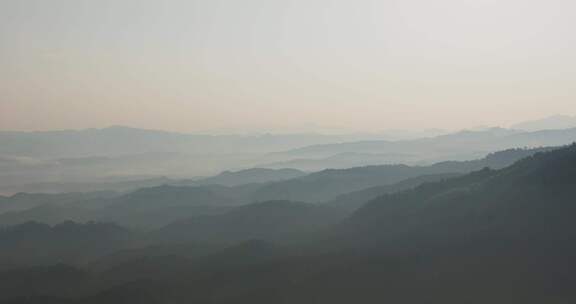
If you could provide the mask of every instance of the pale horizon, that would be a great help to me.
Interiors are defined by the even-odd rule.
[[[358,129],[335,126],[325,126],[313,124],[303,125],[297,127],[291,126],[260,127],[256,126],[244,126],[207,129],[186,130],[180,129],[167,129],[133,125],[117,124],[90,126],[51,128],[39,129],[35,128],[11,129],[0,129],[0,132],[39,132],[62,131],[95,130],[100,130],[112,128],[123,128],[170,132],[189,134],[224,135],[253,135],[276,134],[280,135],[285,134],[321,134],[328,135],[332,134],[336,135],[355,134],[371,134],[375,135],[388,133],[401,132],[410,132],[414,134],[430,132],[433,135],[435,131],[440,134],[445,134],[464,131],[477,131],[500,128],[507,129],[514,129],[516,124],[535,122],[548,119],[561,118],[572,119],[576,128],[576,116],[560,114],[556,114],[545,117],[537,117],[533,119],[511,122],[504,125],[477,125],[465,126],[461,128],[442,128],[430,126],[421,129],[409,128]],[[565,127],[559,127],[551,129],[562,129]]]
[[[325,129],[352,132],[377,132],[389,129],[419,130],[433,128],[456,130],[487,126],[505,126],[558,114],[576,115],[576,39],[571,39],[576,23],[572,15],[576,5],[568,1],[480,1],[444,0],[431,2],[422,0],[387,1],[299,0],[284,1],[256,0],[241,1],[151,1],[5,0],[0,3],[0,63],[4,67],[0,72],[0,130],[42,130],[100,128],[113,125],[186,132],[261,130],[295,131]]]

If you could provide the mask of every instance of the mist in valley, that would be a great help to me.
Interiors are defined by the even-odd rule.
[[[483,303],[573,303],[576,247],[576,137],[575,42],[572,36],[574,4],[563,1],[422,1],[265,0],[76,1],[9,0],[0,2],[0,186],[0,304],[167,304],[190,303],[214,304]]]

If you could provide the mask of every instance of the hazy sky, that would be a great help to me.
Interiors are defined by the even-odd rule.
[[[206,0],[0,0],[0,129],[18,129],[23,130],[98,127],[117,124],[141,127],[188,131],[219,129],[281,129],[300,130],[314,125],[355,130],[379,130],[387,128],[457,128],[481,125],[507,125],[513,122],[556,114],[576,114],[576,1],[570,0]]]

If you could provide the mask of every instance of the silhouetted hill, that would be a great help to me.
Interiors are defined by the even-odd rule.
[[[50,224],[55,224],[66,220],[115,222],[127,226],[144,228],[159,227],[180,219],[196,215],[207,215],[221,213],[240,203],[228,197],[235,193],[231,190],[224,195],[220,195],[217,191],[208,187],[172,186],[165,185],[156,187],[144,188],[117,197],[106,197],[77,200],[71,198],[78,198],[72,195],[69,200],[58,200],[59,195],[38,195],[38,197],[49,197],[54,199],[49,202],[43,200],[35,201],[37,204],[31,206],[32,208],[0,214],[0,224],[9,225],[19,224],[29,221],[37,221]],[[27,197],[27,194],[21,194],[17,196]]]
[[[164,185],[159,187],[143,188],[121,197],[118,202],[110,207],[117,209],[138,207],[141,210],[147,208],[155,208],[159,206],[163,207],[194,204],[198,205],[205,204],[215,204],[228,205],[232,203],[229,199],[222,197],[210,190],[202,187],[196,187],[174,186]]]
[[[255,192],[254,199],[261,201],[275,199],[280,199],[313,202],[332,200],[339,195],[360,190],[371,187],[397,183],[403,180],[420,176],[451,173],[465,173],[480,169],[484,167],[501,168],[511,164],[518,160],[535,153],[548,150],[554,148],[537,148],[535,149],[514,149],[493,153],[482,159],[470,161],[457,161],[443,162],[428,166],[387,165],[377,166],[370,166],[336,170],[330,169],[314,173],[298,178],[266,185]]]
[[[55,297],[59,298],[65,295],[72,296],[82,294],[80,290],[84,285],[90,282],[90,275],[89,273],[65,264],[55,264],[57,265],[44,266],[26,267],[22,269],[15,269],[0,271],[0,303],[25,303],[25,300],[11,302],[8,299],[20,297],[30,299],[38,297],[38,301],[43,298]],[[62,303],[69,303],[71,300],[61,298]]]
[[[0,262],[22,259],[46,262],[62,256],[67,261],[94,260],[94,253],[105,257],[89,264],[94,271],[86,273],[73,268],[41,271],[22,268],[0,273],[0,279],[15,277],[6,287],[11,300],[0,295],[1,303],[47,304],[145,303],[156,304],[213,303],[226,304],[249,303],[347,304],[412,303],[543,303],[562,304],[576,302],[573,285],[576,227],[574,223],[576,188],[576,145],[556,149],[514,150],[495,153],[481,160],[465,162],[446,162],[424,168],[469,170],[488,164],[494,166],[451,178],[419,175],[396,184],[367,189],[349,196],[351,203],[392,189],[405,190],[380,196],[366,204],[344,221],[338,220],[343,213],[324,205],[284,201],[265,202],[236,207],[220,215],[196,217],[176,222],[150,234],[144,248],[128,248],[115,241],[116,229],[90,229],[67,222],[61,229],[36,223],[0,235]],[[132,198],[151,191],[157,199],[173,191],[177,194],[198,191],[174,187],[142,190]],[[217,248],[202,242],[184,243],[195,240],[231,243],[229,248]],[[156,205],[152,201],[139,203],[139,199],[126,210],[136,210],[140,205],[145,209]],[[375,169],[358,168],[350,171],[360,176]],[[334,176],[350,174],[346,169],[328,172]],[[393,166],[395,170],[409,170],[422,167]],[[523,156],[527,156],[508,167],[501,167]],[[180,198],[168,201],[180,205]],[[161,240],[167,243],[148,246]],[[22,282],[30,282],[29,290]],[[108,246],[120,244],[115,250]],[[412,187],[428,180],[435,180]]]
[[[57,262],[77,263],[108,254],[125,246],[130,240],[130,232],[122,227],[113,224],[93,222],[82,224],[69,221],[52,226],[34,222],[30,222],[19,225],[0,228],[0,259],[12,261],[12,265],[27,264],[53,264]]]
[[[147,259],[170,257],[175,257],[184,258],[189,260],[210,255],[219,252],[228,247],[228,244],[214,243],[205,243],[193,242],[175,243],[162,241],[157,243],[153,242],[146,242],[146,238],[142,246],[129,248],[117,251],[93,261],[86,267],[97,272],[103,272],[134,261],[141,261]]]
[[[43,205],[47,205],[64,204],[89,200],[96,199],[106,199],[112,197],[117,194],[110,192],[90,192],[88,193],[60,193],[56,194],[34,193],[18,193],[8,197],[0,197],[0,213],[11,211],[19,211]]]
[[[297,158],[279,162],[263,164],[260,167],[273,168],[294,168],[306,171],[318,171],[328,169],[340,169],[372,165],[396,163],[412,163],[422,160],[418,157],[410,154],[374,153],[368,153],[346,152],[326,157],[310,158]]]
[[[552,146],[567,144],[576,138],[575,130],[557,130],[543,134],[500,129],[461,132],[432,138],[392,141],[382,141],[380,135],[328,135],[306,134],[262,135],[251,136],[186,134],[121,127],[99,129],[40,132],[0,132],[0,193],[11,194],[18,192],[65,192],[109,190],[118,191],[129,191],[138,188],[170,183],[171,181],[153,182],[165,176],[176,178],[188,178],[196,176],[208,176],[224,170],[255,167],[272,168],[290,168],[314,170],[397,163],[412,164],[429,164],[446,160],[465,160],[474,159],[488,152],[516,147]],[[143,185],[119,184],[121,179]],[[108,179],[117,179],[118,185],[107,183]]]
[[[230,242],[254,239],[275,239],[288,236],[292,234],[310,232],[323,228],[338,221],[340,217],[338,212],[329,207],[290,201],[267,201],[238,207],[224,214],[212,216],[196,217],[173,223],[157,231],[156,235],[157,239],[176,241],[225,241]]]
[[[425,175],[407,179],[394,184],[373,187],[349,193],[343,194],[330,201],[326,202],[328,205],[351,212],[361,207],[365,203],[383,195],[407,190],[428,182],[440,181],[458,176],[460,174],[455,174],[445,173],[447,174]]]
[[[475,159],[488,152],[516,147],[553,146],[567,144],[576,138],[576,130],[555,130],[545,133],[515,131],[498,128],[479,131],[468,131],[430,138],[393,141],[383,141],[379,135],[333,135],[299,134],[242,136],[238,135],[208,135],[186,134],[118,127],[72,131],[32,132],[0,132],[0,193],[8,195],[18,192],[65,192],[109,190],[118,191],[129,191],[141,187],[155,186],[172,182],[168,180],[161,182],[153,181],[167,175],[173,179],[209,176],[217,172],[241,168],[292,168],[316,171],[323,169],[399,163],[408,164],[429,164],[446,160],[466,160]],[[118,180],[118,185],[108,183],[109,179]],[[131,185],[127,181],[132,181],[141,185]]]
[[[294,169],[275,169],[254,168],[237,171],[226,171],[214,176],[195,181],[194,184],[205,185],[213,184],[229,186],[236,186],[246,184],[271,182],[295,178],[306,175],[306,173],[302,171]]]
[[[176,179],[164,177],[148,178],[109,178],[104,180],[89,182],[56,182],[26,183],[14,185],[8,184],[4,185],[0,183],[0,193],[24,192],[31,193],[52,193],[56,194],[60,193],[83,192],[131,192],[143,188],[157,187],[163,185],[186,186],[202,186],[213,185],[236,186],[247,184],[273,182],[298,177],[307,174],[299,170],[291,169],[276,169],[254,168],[237,171],[226,171],[214,176],[190,179]],[[3,201],[0,196],[0,203]]]
[[[412,189],[382,196],[370,202],[328,233],[282,247],[260,241],[250,241],[199,257],[157,256],[124,261],[101,273],[93,273],[93,283],[82,281],[76,290],[95,290],[72,298],[63,291],[29,298],[22,294],[19,303],[150,303],[218,303],[222,304],[253,303],[343,304],[352,303],[468,303],[545,303],[562,304],[576,301],[573,285],[576,227],[574,222],[576,189],[576,145],[552,151],[537,153],[502,169],[484,169],[452,178],[423,184]],[[255,204],[238,208],[223,215],[201,219],[192,219],[171,225],[158,232],[177,232],[176,239],[185,240],[207,236],[211,239],[238,240],[250,237],[276,238],[276,232],[294,231],[295,226],[309,221],[318,224],[314,210],[320,210],[318,205],[282,201]],[[54,272],[44,277],[44,281],[56,280],[61,274]],[[27,272],[21,270],[10,275],[19,276]]]
[[[552,148],[526,150],[516,149],[494,153],[481,160],[462,162],[445,162],[429,166],[413,167],[401,165],[364,167],[341,170],[328,170],[289,180],[264,184],[250,184],[231,187],[217,185],[195,186],[175,186],[167,185],[140,189],[121,196],[105,193],[75,194],[19,194],[9,198],[5,197],[0,200],[0,210],[14,211],[0,215],[0,224],[11,225],[32,221],[38,221],[50,224],[56,224],[65,220],[88,221],[111,221],[132,227],[153,228],[193,216],[221,214],[234,206],[259,201],[282,199],[298,199],[311,202],[329,201],[340,195],[373,187],[381,187],[384,194],[395,189],[405,189],[401,183],[397,188],[389,185],[408,179],[417,178],[411,181],[416,182],[420,176],[453,173],[465,173],[485,167],[501,168],[521,158],[539,151],[544,151]],[[379,192],[377,188],[363,193],[369,196]],[[348,204],[349,207],[358,205],[361,201],[352,199],[357,202]]]
[[[562,244],[576,236],[576,227],[572,218],[576,208],[573,203],[576,196],[576,144],[566,148],[544,153],[538,153],[520,161],[509,167],[498,170],[485,169],[464,176],[435,183],[429,183],[408,191],[381,197],[369,203],[355,213],[345,225],[349,231],[353,231],[355,241],[364,240],[370,242],[393,240],[415,241],[448,240],[468,241],[475,240],[507,240],[512,244],[520,242],[537,246],[548,243]],[[570,250],[576,249],[571,245],[564,243]]]
[[[17,225],[29,222],[37,222],[51,225],[55,225],[68,220],[83,222],[93,220],[96,218],[91,215],[92,209],[84,208],[75,204],[61,205],[63,204],[46,204],[19,211],[11,211],[0,214],[0,225]]]
[[[217,214],[229,209],[231,206],[239,203],[225,196],[222,196],[209,189],[201,187],[169,186],[165,185],[160,187],[144,188],[128,194],[119,198],[112,204],[95,212],[94,215],[98,220],[106,220],[121,223],[124,225],[140,227],[158,227],[174,221],[196,215]]]
[[[53,193],[92,192],[127,192],[136,190],[141,188],[158,186],[180,182],[179,180],[170,179],[165,177],[159,177],[157,178],[153,178],[121,180],[108,179],[105,181],[81,182],[51,182],[14,184],[0,185],[0,191],[8,193],[14,192],[39,193]]]

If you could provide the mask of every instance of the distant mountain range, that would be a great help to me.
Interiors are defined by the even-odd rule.
[[[0,132],[0,194],[11,194],[22,191],[31,192],[90,191],[127,191],[139,188],[129,185],[156,186],[176,180],[187,179],[198,180],[200,176],[213,176],[224,171],[236,172],[251,168],[290,169],[305,171],[319,171],[330,168],[341,169],[361,166],[393,164],[426,165],[448,160],[467,160],[476,159],[490,152],[517,147],[564,146],[576,140],[576,129],[529,131],[495,128],[476,131],[465,131],[433,137],[407,140],[383,140],[377,135],[329,135],[307,134],[262,135],[256,136],[222,135],[217,136],[186,134],[118,127],[73,131],[27,132]],[[250,180],[249,173],[241,178],[251,182],[266,182],[265,172],[260,170],[261,177]],[[213,183],[236,184],[223,181],[229,173],[225,173]]]
[[[319,202],[331,200],[340,195],[367,188],[397,183],[403,180],[428,175],[444,174],[465,173],[486,167],[495,168],[502,168],[532,154],[553,149],[554,148],[536,148],[532,149],[512,149],[490,154],[482,159],[469,161],[454,161],[442,162],[427,166],[390,165],[358,167],[346,169],[330,169],[314,173],[298,178],[268,184],[258,189],[253,195],[255,200],[262,201],[277,199],[311,202]]]
[[[417,156],[412,154],[388,153],[370,153],[344,152],[327,157],[309,158],[296,158],[286,161],[265,164],[261,164],[260,167],[271,168],[295,168],[306,171],[319,171],[330,168],[331,169],[341,169],[379,164],[402,163],[414,163],[422,160]]]
[[[166,184],[171,184],[180,182],[180,180],[171,179],[164,177],[159,177],[157,178],[153,178],[139,179],[137,178],[125,180],[119,180],[111,179],[107,181],[102,180],[90,182],[55,182],[33,183],[27,183],[12,185],[0,185],[0,193],[6,193],[5,196],[10,196],[14,194],[23,192],[30,193],[34,193],[57,194],[62,193],[85,192],[128,192],[142,188],[158,186]]]
[[[277,169],[255,168],[249,169],[235,171],[225,171],[215,176],[201,179],[195,181],[194,184],[201,185],[208,185],[212,184],[228,186],[235,186],[254,183],[265,183],[296,178],[306,175],[308,173],[294,169]]]
[[[107,180],[101,180],[90,182],[58,182],[28,183],[13,185],[0,185],[0,193],[36,192],[45,193],[84,192],[96,192],[100,191],[123,192],[129,192],[137,189],[165,185],[192,186],[220,185],[227,186],[235,186],[253,183],[265,183],[295,178],[308,174],[302,171],[294,169],[280,169],[252,168],[235,171],[226,171],[214,176],[206,177],[200,177],[193,179],[173,179],[164,177],[137,179],[117,179],[111,178]]]
[[[217,135],[189,134],[164,131],[142,129],[120,126],[107,127],[109,128],[96,129],[28,132],[0,131],[0,155],[8,155],[24,157],[59,158],[79,158],[109,156],[154,153],[172,153],[176,152],[194,154],[217,153],[243,153],[270,152],[318,143],[325,143],[352,140],[356,138],[369,137],[365,135],[329,135],[313,134]],[[378,135],[370,135],[372,139]]]
[[[513,149],[490,154],[480,160],[443,162],[428,166],[387,165],[381,166],[370,166],[336,170],[332,169],[309,174],[294,170],[254,169],[227,173],[202,180],[190,181],[171,181],[171,184],[145,188],[126,193],[97,192],[82,194],[78,193],[62,194],[18,194],[8,197],[0,197],[0,217],[0,224],[18,224],[30,221],[38,221],[53,224],[70,219],[81,221],[113,221],[127,226],[145,228],[159,227],[177,220],[197,216],[221,214],[238,206],[255,202],[274,201],[300,201],[310,203],[322,203],[334,207],[345,213],[353,211],[363,203],[378,196],[397,191],[409,189],[425,182],[438,180],[459,174],[463,174],[486,167],[497,169],[510,165],[516,161],[542,151],[548,151],[555,148],[540,148],[538,149]],[[253,183],[256,179],[263,183]]]
[[[537,120],[523,122],[516,124],[512,125],[511,128],[521,130],[531,131],[544,130],[561,129],[576,128],[576,116],[560,115],[553,116]]]
[[[267,153],[306,146],[319,143],[332,143],[355,140],[384,138],[375,134],[326,135],[316,134],[242,135],[213,135],[187,134],[116,126],[102,129],[31,132],[14,132],[0,131],[0,188],[17,187],[24,184],[68,183],[87,183],[100,182],[106,178],[130,178],[138,180],[167,176],[173,178],[190,178],[200,176],[213,175],[226,170],[237,170],[255,167],[259,162],[267,163],[287,160],[268,156]]]
[[[559,130],[549,130],[530,132],[525,132],[514,130],[496,128],[480,131],[465,131],[436,137],[405,141],[365,141],[330,144],[315,145],[288,151],[281,153],[287,157],[327,157],[343,153],[394,153],[412,155],[415,159],[426,160],[446,160],[469,159],[476,154],[519,147],[531,147],[556,146],[569,144],[576,140],[576,128]]]

